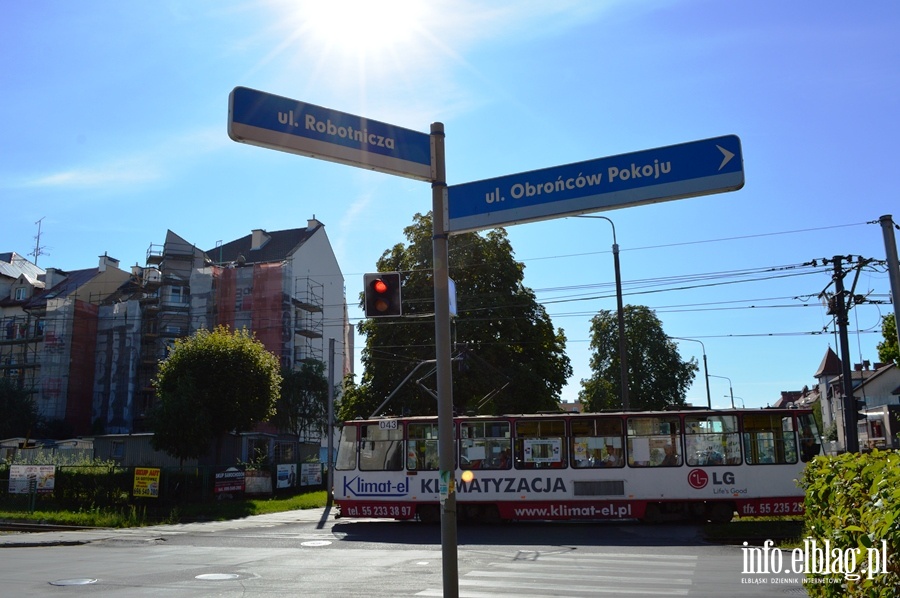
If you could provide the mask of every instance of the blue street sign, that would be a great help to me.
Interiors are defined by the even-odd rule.
[[[451,186],[447,188],[445,211],[446,232],[458,233],[571,215],[737,190],[745,185],[740,138],[731,135],[648,150]]]
[[[229,96],[228,134],[235,141],[365,168],[425,181],[432,181],[430,135],[243,87],[236,87]]]

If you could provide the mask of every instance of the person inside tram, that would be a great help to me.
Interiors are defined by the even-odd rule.
[[[509,457],[509,452],[507,449],[503,449],[499,456],[498,467],[501,469],[508,469],[510,464]]]
[[[618,452],[613,445],[607,443],[606,448],[606,456],[602,463],[603,467],[617,467],[621,465],[621,457]]]
[[[660,466],[675,466],[679,465],[679,461],[674,446],[671,444],[665,444],[664,451],[665,455],[663,459],[660,464]]]
[[[807,462],[811,460],[819,454],[820,448],[819,444],[815,440],[811,433],[806,432],[802,438],[801,447],[801,458],[803,462]]]

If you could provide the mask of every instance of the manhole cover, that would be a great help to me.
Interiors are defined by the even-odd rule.
[[[333,542],[326,540],[315,540],[311,541],[301,542],[302,546],[312,547],[325,546],[329,545]]]
[[[238,574],[216,573],[206,574],[197,575],[194,579],[203,580],[210,580],[215,581],[236,579],[240,576]]]
[[[96,583],[99,580],[91,578],[76,578],[72,579],[66,579],[51,581],[49,585],[60,586],[68,586],[87,585]]]

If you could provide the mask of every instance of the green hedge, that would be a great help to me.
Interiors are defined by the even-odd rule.
[[[874,451],[868,454],[847,453],[836,457],[818,457],[807,465],[800,485],[805,489],[806,529],[805,552],[811,553],[813,548],[821,550],[820,555],[828,555],[827,564],[820,558],[818,563],[806,563],[807,579],[805,586],[811,597],[849,597],[894,598],[900,590],[900,453]],[[885,572],[881,570],[885,558],[887,566]]]

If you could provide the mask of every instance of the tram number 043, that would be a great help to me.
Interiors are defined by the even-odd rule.
[[[369,506],[353,506],[348,508],[345,516],[354,517],[409,517],[412,512],[412,507],[408,506],[386,505],[373,505]]]

